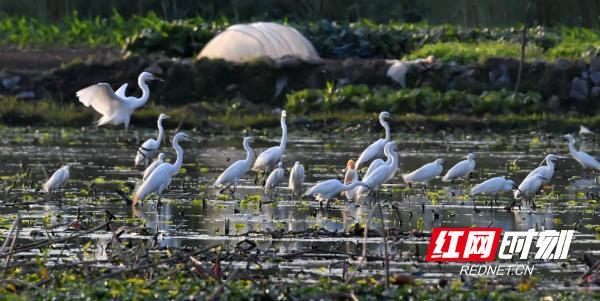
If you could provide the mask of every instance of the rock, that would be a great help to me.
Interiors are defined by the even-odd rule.
[[[554,111],[558,111],[560,108],[560,99],[557,95],[553,95],[548,99],[547,104],[547,106],[548,110]]]
[[[589,91],[589,85],[588,81],[582,78],[578,77],[574,78],[571,85],[571,89],[569,95],[572,98],[581,101],[587,100],[588,99]]]
[[[600,97],[600,86],[594,86],[591,90],[591,96],[595,98],[596,97]]]
[[[21,77],[19,76],[14,76],[10,77],[2,79],[2,86],[7,90],[11,90],[17,86],[21,80]]]
[[[600,71],[600,56],[597,56],[593,58],[590,63],[590,69],[589,67],[590,72]]]
[[[35,93],[32,91],[24,91],[15,95],[15,98],[20,99],[31,99],[35,98]]]
[[[600,85],[600,71],[595,71],[597,72],[591,72],[590,77],[592,81],[595,85]]]
[[[563,71],[569,69],[573,64],[573,62],[568,60],[560,59],[562,58],[557,58],[555,62],[555,63],[558,68],[558,69]]]

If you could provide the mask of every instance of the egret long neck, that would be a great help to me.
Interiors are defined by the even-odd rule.
[[[162,124],[162,119],[159,119],[157,123],[158,124],[158,128],[159,132],[158,135],[157,140],[159,144],[162,142],[164,136],[164,132]]]
[[[554,170],[554,166],[555,167],[553,162],[550,160],[546,160],[546,163],[548,167],[552,170]]]
[[[390,163],[388,165],[395,169],[398,165],[398,160],[397,153],[394,151],[392,151],[391,150],[389,159]]]
[[[252,163],[254,160],[254,153],[251,147],[248,143],[244,143],[244,149],[246,150],[247,154],[246,158],[245,160],[249,163],[247,164],[252,164]]]
[[[348,184],[343,184],[344,190],[350,190],[358,186],[363,186],[365,185],[364,182],[360,181],[355,181]]]
[[[287,127],[285,119],[282,118],[281,123],[282,131],[282,135],[280,145],[282,152],[285,150],[287,141]]]
[[[173,148],[175,149],[177,156],[177,158],[174,164],[172,164],[172,168],[171,173],[173,175],[177,174],[182,165],[183,157],[183,150],[181,146],[179,145],[179,141],[174,139],[173,144]]]
[[[391,138],[390,129],[388,122],[382,118],[380,118],[380,124],[384,127],[385,131],[385,139],[386,141],[390,141]]]
[[[577,152],[577,151],[574,146],[574,141],[569,141],[568,147],[571,154],[571,155],[575,155]]]
[[[132,106],[134,109],[142,106],[148,101],[150,94],[149,88],[145,81],[142,77],[138,77],[138,86],[141,88],[142,92],[142,96],[132,101]]]

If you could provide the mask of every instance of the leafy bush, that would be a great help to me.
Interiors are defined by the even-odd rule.
[[[366,19],[351,23],[338,23],[325,20],[291,25],[305,35],[314,45],[320,55],[326,58],[381,58],[420,57],[436,53],[439,57],[466,62],[471,62],[487,56],[517,56],[522,30],[516,27],[496,28],[467,28],[451,25],[406,24],[394,21],[379,25]],[[87,46],[95,47],[100,46],[121,47],[130,52],[143,54],[158,53],[178,57],[190,57],[199,52],[210,39],[230,25],[227,19],[209,22],[199,17],[173,21],[163,20],[153,13],[143,16],[135,16],[125,19],[115,11],[110,18],[80,18],[76,12],[58,22],[52,23],[28,17],[0,16],[0,44],[16,45],[20,47]],[[599,48],[600,35],[597,30],[565,27],[547,28],[538,26],[528,29],[529,57],[557,57],[576,58],[596,54]],[[477,51],[472,49],[477,44]]]
[[[512,92],[503,90],[485,92],[480,95],[469,94],[461,91],[438,92],[428,88],[400,90],[395,90],[388,87],[380,87],[371,91],[367,86],[362,85],[358,86],[347,86],[322,90],[313,89],[300,91],[288,94],[286,109],[294,113],[305,114],[316,112],[334,112],[342,110],[358,110],[364,112],[377,112],[385,110],[395,113],[416,113],[428,115],[447,113],[473,113],[478,115],[487,114],[530,113],[543,112],[544,107],[541,95],[535,92],[519,93],[514,96]],[[334,101],[325,101],[333,96]]]
[[[426,57],[432,55],[437,58],[446,61],[455,61],[459,63],[482,62],[492,57],[507,57],[520,58],[521,54],[521,45],[515,43],[488,41],[490,42],[472,43],[450,42],[444,42],[432,44],[428,44],[410,54],[409,57],[413,59]],[[526,56],[528,59],[539,58],[544,58],[543,50],[534,45],[528,45],[526,51]]]

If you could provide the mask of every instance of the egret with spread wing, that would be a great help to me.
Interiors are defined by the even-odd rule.
[[[109,124],[117,125],[124,124],[127,130],[131,116],[134,110],[144,105],[149,100],[150,91],[146,82],[153,80],[163,80],[147,72],[142,72],[138,78],[138,84],[142,91],[142,96],[138,98],[133,96],[125,97],[126,83],[115,92],[109,84],[105,83],[99,83],[77,91],[76,95],[81,103],[87,107],[91,106],[103,116],[97,122],[98,126]]]

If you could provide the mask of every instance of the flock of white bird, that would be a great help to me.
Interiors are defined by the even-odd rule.
[[[320,182],[306,190],[305,195],[314,197],[317,201],[328,201],[342,194],[349,200],[359,202],[371,197],[376,197],[382,185],[393,179],[398,169],[399,162],[396,142],[392,141],[388,120],[392,116],[387,112],[380,112],[379,121],[385,131],[385,136],[369,145],[360,155],[356,161],[351,160],[347,162],[343,182],[336,179],[331,179]],[[227,192],[233,198],[240,180],[252,169],[263,176],[265,193],[276,197],[279,186],[284,182],[286,171],[282,163],[288,138],[286,119],[287,115],[285,109],[281,114],[282,135],[280,144],[267,149],[256,158],[251,145],[255,140],[251,137],[244,138],[243,147],[246,152],[246,158],[233,163],[218,176],[213,186],[220,189],[221,194]],[[134,161],[135,166],[146,165],[141,183],[136,189],[132,199],[134,205],[154,192],[158,196],[158,205],[163,193],[182,167],[184,151],[179,142],[185,140],[196,140],[181,131],[173,137],[172,146],[178,156],[173,164],[165,162],[166,154],[158,152],[164,136],[162,121],[169,117],[161,113],[158,119],[158,138],[146,140],[137,150]],[[147,82],[161,79],[147,72],[142,72],[138,78],[138,84],[143,93],[141,97],[126,96],[127,83],[123,85],[115,92],[107,83],[99,83],[80,90],[76,94],[80,102],[95,109],[102,117],[96,122],[99,126],[109,124],[117,125],[124,124],[126,131],[134,110],[144,105],[149,98],[150,92]],[[470,195],[485,194],[491,195],[495,203],[498,194],[513,191],[515,200],[526,199],[535,207],[534,196],[542,186],[552,179],[554,172],[554,163],[558,156],[549,153],[536,169],[532,170],[518,186],[511,180],[501,176],[489,179],[472,187]],[[425,189],[428,182],[442,175],[444,159],[438,159],[402,176],[403,181],[409,185],[415,183],[422,184]],[[467,154],[466,159],[455,164],[441,179],[445,182],[466,179],[474,170],[476,165],[476,154]],[[566,135],[570,155],[585,169],[600,171],[600,164],[595,158],[584,152],[575,149],[575,139],[570,135]],[[292,194],[292,198],[301,198],[303,190],[305,170],[301,162],[295,162],[289,173],[288,186]],[[44,185],[44,190],[51,193],[61,189],[69,179],[69,165],[64,165],[53,174]],[[361,181],[359,170],[370,163]],[[514,200],[508,208],[512,208],[516,204]]]

